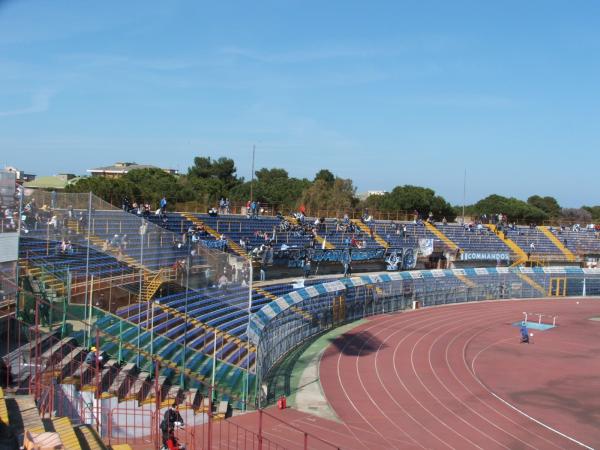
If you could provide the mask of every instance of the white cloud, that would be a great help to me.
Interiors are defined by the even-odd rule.
[[[56,92],[49,89],[41,89],[33,94],[30,99],[30,105],[10,110],[0,110],[0,117],[4,117],[21,115],[44,112],[48,110],[50,106],[50,101]]]

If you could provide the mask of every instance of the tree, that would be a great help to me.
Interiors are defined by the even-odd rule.
[[[419,212],[421,216],[426,216],[429,212],[433,213],[435,219],[440,220],[444,217],[451,222],[456,216],[453,208],[443,197],[435,195],[435,191],[431,189],[412,185],[406,185],[404,186],[397,186],[390,192],[383,195],[371,196],[367,198],[366,204],[382,211],[404,211],[411,212],[415,211]]]
[[[234,161],[230,158],[222,157],[214,161],[209,157],[195,157],[193,165],[188,168],[188,172],[184,184],[195,192],[195,198],[200,201],[216,203],[220,198],[229,196],[231,190],[243,182],[243,179],[239,179],[236,175],[236,169]]]
[[[188,168],[188,178],[193,179],[199,179],[216,181],[217,180],[221,183],[222,187],[225,191],[228,191],[241,182],[236,175],[236,169],[234,161],[230,158],[222,157],[216,160],[213,160],[209,157],[194,157],[194,165]]]
[[[600,206],[584,206],[581,208],[589,212],[592,216],[592,220],[596,221],[600,221]]]
[[[547,213],[550,218],[558,218],[561,212],[561,208],[556,199],[550,196],[542,197],[538,195],[534,195],[527,199],[527,203],[532,206],[538,208]]]
[[[313,182],[320,180],[324,181],[328,186],[333,186],[334,182],[335,182],[335,178],[334,174],[330,171],[326,169],[321,169],[315,176]]]
[[[334,181],[331,185],[324,179],[319,179],[315,181],[302,193],[301,202],[306,206],[309,211],[325,210],[336,211],[342,211],[353,207],[357,204],[356,193],[356,189],[353,184],[352,180],[336,177]]]
[[[580,208],[563,208],[561,211],[561,218],[569,222],[574,223],[578,223],[584,225],[592,222],[592,213],[586,209]]]
[[[473,211],[478,215],[486,214],[489,216],[500,213],[507,215],[509,221],[522,221],[538,223],[548,219],[549,215],[544,211],[521,200],[514,198],[509,198],[494,194],[477,202],[473,207]]]
[[[263,168],[255,172],[256,178],[253,188],[253,198],[265,204],[273,205],[278,209],[284,211],[294,209],[298,203],[303,191],[310,186],[311,182],[305,179],[290,178],[286,170],[279,168]],[[233,200],[245,202],[250,198],[250,182],[246,182],[235,187],[230,193]]]
[[[193,190],[181,179],[160,169],[152,168],[148,169],[138,169],[130,171],[122,177],[115,179],[100,177],[87,177],[79,180],[66,188],[67,192],[91,192],[108,202],[120,207],[125,196],[132,202],[148,203],[154,207],[158,205],[160,200],[164,195],[170,203],[192,200],[194,196]]]

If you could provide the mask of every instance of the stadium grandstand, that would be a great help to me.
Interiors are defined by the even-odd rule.
[[[164,413],[175,404],[185,426],[176,431],[189,448],[339,448],[335,438],[293,423],[270,407],[291,392],[276,379],[279,371],[297,351],[329,331],[374,316],[432,306],[490,300],[600,295],[600,270],[585,267],[586,259],[600,255],[600,238],[594,229],[559,226],[524,226],[509,224],[503,217],[482,221],[449,223],[416,217],[412,220],[385,220],[365,214],[361,217],[308,217],[298,210],[285,215],[242,209],[236,214],[215,208],[205,213],[115,207],[90,193],[76,194],[23,189],[16,184],[14,175],[2,173],[1,300],[3,344],[0,377],[0,437],[3,445],[32,445],[47,438],[63,444],[64,448],[159,448]]]

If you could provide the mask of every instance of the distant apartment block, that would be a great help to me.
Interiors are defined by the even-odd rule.
[[[22,182],[27,182],[35,180],[36,176],[36,175],[32,174],[28,174],[12,166],[6,166],[3,171],[14,173],[16,176],[17,181]]]
[[[133,162],[118,162],[110,166],[88,169],[87,172],[91,174],[92,177],[119,178],[125,175],[130,171],[138,169],[159,169],[171,174],[176,175],[178,174],[178,170],[165,168],[160,168],[152,165],[140,164]]]

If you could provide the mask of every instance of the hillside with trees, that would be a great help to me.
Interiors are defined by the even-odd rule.
[[[91,192],[116,206],[120,207],[125,196],[132,202],[149,203],[155,207],[164,195],[172,206],[199,210],[217,205],[220,198],[228,198],[233,204],[245,204],[251,197],[286,214],[304,205],[309,212],[332,215],[351,210],[360,211],[367,209],[373,212],[389,213],[404,212],[411,218],[415,210],[424,218],[431,212],[436,220],[446,219],[451,222],[462,215],[463,206],[453,206],[443,197],[430,188],[410,185],[399,185],[383,195],[375,195],[359,200],[353,181],[338,176],[327,169],[318,170],[313,179],[292,177],[284,168],[261,168],[257,170],[253,181],[238,176],[235,161],[226,157],[214,158],[197,156],[184,174],[180,175],[169,174],[159,169],[132,170],[121,178],[85,177],[67,187],[66,192]],[[509,220],[521,223],[542,223],[546,221],[562,221],[586,223],[600,220],[600,206],[583,206],[579,208],[562,208],[556,199],[550,196],[532,195],[526,201],[494,194],[465,207],[465,215],[473,218],[501,213],[507,215]]]

